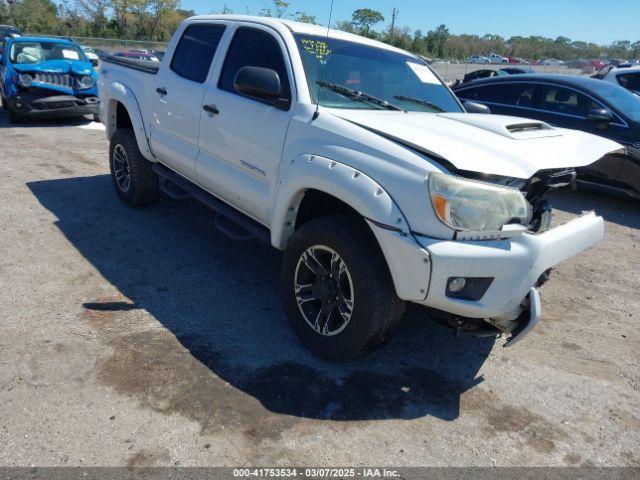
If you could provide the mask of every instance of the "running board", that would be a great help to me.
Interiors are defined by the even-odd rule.
[[[156,163],[152,168],[154,172],[168,183],[172,183],[175,188],[169,187],[172,192],[178,194],[177,196],[182,197],[187,194],[191,196],[213,210],[218,214],[215,221],[215,226],[223,233],[233,239],[244,239],[253,237],[267,244],[271,244],[271,239],[270,232],[267,228],[221,200],[189,181],[160,164]],[[170,192],[169,196],[174,197]]]
[[[192,198],[190,194],[179,187],[174,183],[166,179],[163,179],[161,187],[160,186],[161,191],[174,200],[180,201]]]

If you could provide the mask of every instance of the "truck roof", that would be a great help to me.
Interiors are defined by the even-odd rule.
[[[414,56],[413,54],[384,43],[354,34],[347,32],[328,28],[324,26],[305,23],[273,17],[267,17],[247,15],[219,14],[217,15],[201,15],[188,18],[186,22],[206,20],[228,20],[240,22],[249,22],[269,26],[277,30],[283,26],[293,33],[322,36],[326,37],[327,35],[331,38],[349,41],[387,50],[398,52],[407,55]]]

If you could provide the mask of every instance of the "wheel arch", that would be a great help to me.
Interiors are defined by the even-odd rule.
[[[115,82],[109,85],[109,99],[106,108],[106,114],[104,120],[107,137],[110,140],[116,130],[120,128],[130,128],[133,132],[140,151],[145,158],[151,161],[155,161],[148,142],[148,136],[142,113],[137,99],[132,91],[121,83]]]
[[[283,250],[297,228],[309,218],[316,218],[320,215],[310,214],[306,207],[311,196],[322,201],[333,199],[337,211],[333,210],[327,213],[342,213],[346,211],[353,212],[374,223],[399,231],[410,233],[406,219],[393,199],[385,189],[372,178],[356,169],[345,164],[323,157],[312,155],[301,155],[292,162],[280,180],[271,227],[272,246]]]

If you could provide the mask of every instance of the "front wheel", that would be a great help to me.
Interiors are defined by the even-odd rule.
[[[377,348],[392,336],[404,311],[404,302],[398,298],[384,258],[370,229],[361,218],[344,216],[330,216],[308,222],[299,229],[289,243],[283,257],[281,276],[281,290],[285,311],[295,332],[305,346],[317,355],[331,361],[345,361],[361,356]]]

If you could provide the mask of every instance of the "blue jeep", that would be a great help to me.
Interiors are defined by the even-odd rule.
[[[11,122],[27,117],[63,117],[80,116],[90,114],[97,118],[98,108],[97,74],[81,48],[71,40],[41,37],[15,37],[9,36],[4,39],[0,53],[0,95],[3,107],[7,108]]]

